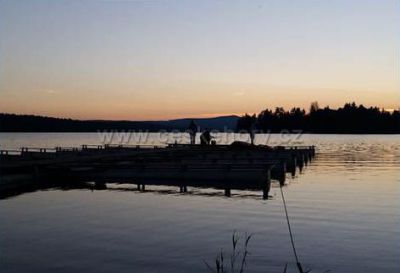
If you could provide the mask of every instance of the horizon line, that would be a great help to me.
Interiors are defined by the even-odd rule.
[[[95,118],[73,118],[65,116],[51,115],[42,114],[38,113],[20,113],[0,112],[0,115],[5,115],[28,116],[32,116],[49,118],[62,119],[66,119],[82,121],[120,121],[143,122],[171,121],[177,120],[190,119],[208,119],[228,117],[237,117],[239,118],[246,115],[258,115],[262,111],[267,110],[273,110],[280,107],[276,107],[274,108],[266,108],[257,113],[258,112],[233,113],[219,113],[201,114],[197,116],[179,116],[170,118],[146,119],[117,119]],[[400,111],[400,106],[396,108],[387,108],[375,106],[366,106],[362,104],[356,104],[357,107],[362,105],[366,108],[377,108],[381,111],[392,113],[395,111]],[[330,108],[329,105],[318,108],[323,109],[327,107],[332,110],[336,110],[343,107],[346,103],[343,106],[335,108]],[[300,107],[292,107],[288,110],[295,108],[300,108],[301,110],[305,110],[306,114],[310,114],[310,111]],[[283,107],[282,107],[285,111],[289,111]]]

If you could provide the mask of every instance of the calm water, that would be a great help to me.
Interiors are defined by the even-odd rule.
[[[107,190],[55,190],[40,191],[0,200],[0,262],[1,272],[205,272],[204,260],[211,261],[220,249],[229,250],[232,231],[254,233],[249,247],[251,255],[248,261],[248,272],[281,272],[286,263],[293,265],[294,259],[290,247],[279,190],[276,186],[270,191],[274,198],[266,201],[261,200],[258,192],[235,192],[232,198],[224,198],[222,191],[190,189],[191,194],[182,195],[169,188],[149,188],[149,192],[141,193],[131,190],[127,184]],[[400,136],[305,135],[293,141],[317,145],[318,153],[316,160],[304,170],[303,174],[289,180],[285,191],[301,261],[315,272],[329,270],[333,272],[354,273],[376,272],[395,273],[400,272],[400,206],[398,197],[400,192]],[[0,134],[0,148],[17,148],[21,146],[73,146],[85,143],[99,143],[99,135],[95,134]],[[269,140],[275,143],[283,138],[275,135]]]

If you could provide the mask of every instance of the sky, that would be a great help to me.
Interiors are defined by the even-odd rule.
[[[151,120],[187,117],[207,117],[232,114],[257,113],[264,109],[282,106],[287,109],[296,106],[308,109],[312,101],[335,108],[349,101],[396,110],[400,105],[399,53],[400,47],[400,1],[370,0],[301,1],[265,0],[226,1],[152,0],[135,1],[123,0],[64,1],[0,0],[0,112],[41,115],[82,119],[104,119]]]

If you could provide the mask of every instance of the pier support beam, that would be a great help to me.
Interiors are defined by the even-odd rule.
[[[302,154],[298,154],[300,155],[297,155],[296,159],[301,173],[302,169],[303,171],[304,163],[304,158]]]
[[[303,153],[302,156],[303,156],[305,165],[307,166],[309,161],[309,158],[307,153]]]
[[[182,185],[181,187],[180,185],[180,193],[186,193],[187,191],[187,186],[186,185]]]
[[[231,189],[229,188],[225,188],[225,192],[224,193],[226,197],[231,197]]]
[[[280,185],[283,185],[285,183],[286,177],[286,161],[282,161],[281,164],[280,176],[279,181]]]
[[[262,186],[263,192],[263,199],[266,200],[268,199],[269,195],[270,188],[271,186],[271,172],[272,171],[268,170],[266,176],[266,180],[267,181],[263,182]]]
[[[296,167],[295,166],[290,170],[292,178],[294,178],[296,175]]]
[[[312,151],[311,150],[307,152],[306,156],[308,157],[308,160],[311,164],[312,158]]]
[[[289,160],[287,164],[287,168],[290,172],[293,178],[296,174],[296,172],[297,162],[296,157],[292,156],[291,160]]]
[[[145,184],[137,184],[137,190],[140,191],[144,192],[145,190]]]

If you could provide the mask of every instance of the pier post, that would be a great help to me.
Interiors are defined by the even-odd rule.
[[[304,160],[305,165],[307,166],[308,164],[309,159],[308,156],[308,152],[302,152],[302,156]]]
[[[262,185],[263,195],[263,199],[266,200],[268,199],[271,183],[271,171],[272,170],[268,169],[266,175],[266,180]]]
[[[230,197],[231,195],[231,189],[229,188],[225,188],[225,189],[224,193],[226,197]]]
[[[280,175],[279,179],[280,185],[283,185],[285,183],[286,177],[286,162],[284,159],[281,163]]]
[[[296,159],[300,170],[301,172],[304,166],[304,158],[302,154],[298,154],[296,157]]]
[[[303,164],[299,164],[299,173],[302,173],[304,166]]]
[[[307,161],[307,163],[310,163],[311,161],[310,155],[310,151],[308,150],[304,153],[305,161]]]
[[[187,186],[185,185],[181,185],[180,188],[180,193],[186,193],[187,191]]]
[[[311,148],[309,152],[310,163],[313,159],[314,157],[314,151],[312,147]]]
[[[294,165],[294,166],[291,170],[291,174],[292,178],[296,176],[296,165]]]
[[[297,161],[295,156],[292,155],[290,161],[289,159],[287,167],[288,169],[291,173],[291,174],[293,178],[296,174]]]

